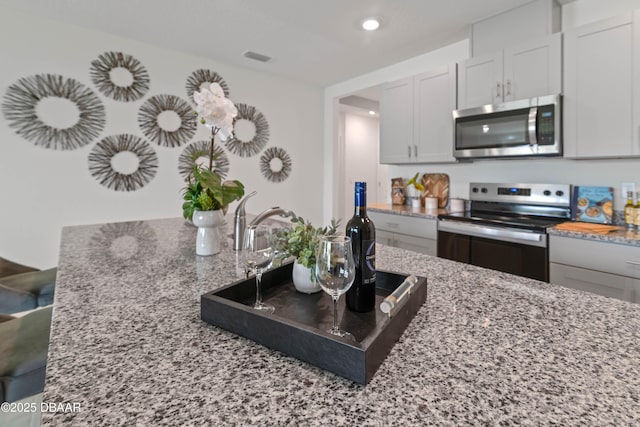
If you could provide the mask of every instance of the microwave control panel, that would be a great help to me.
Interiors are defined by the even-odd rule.
[[[555,136],[554,121],[555,120],[554,113],[554,105],[546,105],[538,107],[537,118],[537,143],[540,145],[553,145]]]

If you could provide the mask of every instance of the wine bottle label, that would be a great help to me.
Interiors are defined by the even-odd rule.
[[[624,212],[625,218],[625,223],[628,224],[633,224],[635,219],[635,213],[633,208],[626,207]]]
[[[362,272],[362,280],[364,284],[370,284],[375,283],[376,278],[375,271],[375,240],[362,240],[362,249],[366,248],[364,252],[364,256]]]

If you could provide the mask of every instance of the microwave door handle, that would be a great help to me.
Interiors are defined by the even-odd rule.
[[[533,150],[537,149],[538,144],[537,141],[537,134],[536,130],[537,118],[538,111],[537,107],[531,107],[529,111],[528,124],[529,141],[532,149]]]

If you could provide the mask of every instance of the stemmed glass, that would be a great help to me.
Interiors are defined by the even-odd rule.
[[[340,329],[338,325],[337,312],[337,308],[339,297],[351,287],[355,277],[355,267],[352,249],[351,240],[348,236],[338,235],[331,235],[329,236],[322,236],[317,249],[316,256],[316,263],[315,272],[317,280],[323,290],[331,296],[334,304],[333,319],[333,326],[328,332],[335,335],[353,340],[353,335],[346,331]]]
[[[276,310],[274,306],[263,303],[261,289],[262,274],[270,265],[274,259],[275,251],[275,237],[272,232],[271,227],[264,224],[260,224],[255,226],[249,226],[245,232],[243,246],[243,251],[245,262],[250,270],[255,271],[256,281],[256,300],[253,308],[265,312],[272,313]]]

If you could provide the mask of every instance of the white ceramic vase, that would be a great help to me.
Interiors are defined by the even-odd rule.
[[[195,226],[198,227],[196,241],[196,255],[207,256],[216,254],[221,251],[221,240],[219,230],[219,226],[223,224],[224,218],[222,210],[202,211],[195,210],[193,214],[192,221]]]
[[[322,290],[318,283],[311,280],[311,269],[300,264],[295,259],[292,272],[292,277],[295,289],[300,292],[308,294],[312,294],[318,292]]]

